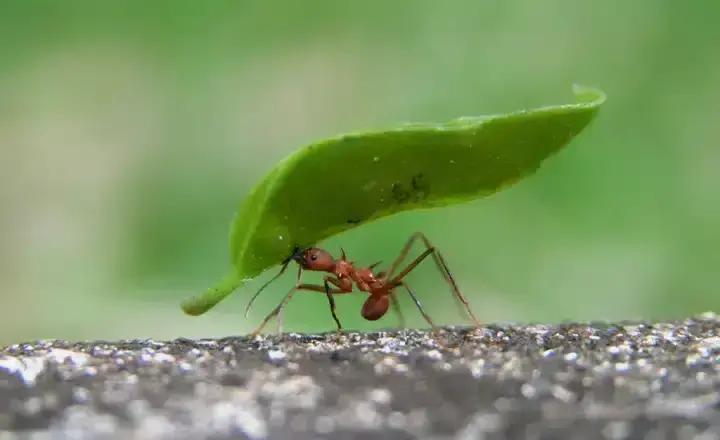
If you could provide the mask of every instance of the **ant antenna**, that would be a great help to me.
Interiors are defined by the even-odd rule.
[[[265,288],[282,275],[283,275],[290,263],[296,255],[300,252],[300,248],[296,247],[290,256],[284,260],[281,270],[272,278],[265,283],[260,288],[252,297],[246,307],[245,312],[245,317],[246,319],[252,306],[254,302],[259,295]]]
[[[380,264],[381,264],[381,261],[378,261],[368,266],[368,268],[372,270]]]

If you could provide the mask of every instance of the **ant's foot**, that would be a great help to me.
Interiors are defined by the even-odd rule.
[[[337,328],[334,332],[330,333],[327,334],[328,339],[339,342],[345,340],[347,337],[347,330],[341,328]]]
[[[264,329],[265,325],[264,324],[255,328],[249,335],[250,339],[254,339],[258,336],[259,336],[263,329]]]
[[[445,330],[443,328],[433,326],[430,332],[430,335],[431,333],[433,339],[437,341],[439,345],[443,346],[443,347],[448,345],[449,343]]]

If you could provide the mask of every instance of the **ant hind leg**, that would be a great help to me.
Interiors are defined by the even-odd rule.
[[[467,300],[460,290],[442,254],[434,247],[425,234],[421,232],[415,232],[406,243],[398,257],[388,271],[388,278],[391,278],[398,267],[406,258],[408,253],[415,241],[421,240],[426,247],[426,251],[407,266],[399,275],[395,276],[394,280],[399,281],[411,271],[430,253],[438,269],[447,283],[449,284],[456,300],[460,302],[475,325],[479,327],[480,323],[472,311]]]
[[[434,323],[430,317],[425,311],[421,303],[417,297],[406,282],[401,282],[401,284],[406,290],[409,294],[425,320],[432,327],[433,331],[437,331],[438,327]]]

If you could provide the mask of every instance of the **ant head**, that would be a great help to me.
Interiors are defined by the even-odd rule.
[[[335,268],[335,260],[331,254],[324,250],[317,248],[309,248],[304,250],[301,250],[293,255],[292,259],[298,263],[305,270],[330,272]]]

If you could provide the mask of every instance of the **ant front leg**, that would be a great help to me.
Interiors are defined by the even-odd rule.
[[[334,302],[333,295],[347,293],[345,291],[338,289],[329,289],[328,293],[325,286],[310,284],[296,284],[286,295],[277,307],[271,311],[257,328],[251,334],[253,337],[260,333],[265,326],[273,317],[278,316],[296,291],[311,291],[315,292],[326,293],[329,299],[333,299],[331,302],[331,311],[333,308]],[[340,325],[339,321],[333,310],[333,315],[338,325]]]
[[[386,275],[386,279],[391,279],[393,284],[399,284],[408,273],[415,269],[428,255],[432,255],[434,262],[446,281],[450,286],[454,296],[462,305],[476,326],[481,326],[471,309],[468,301],[460,291],[455,279],[450,271],[444,258],[430,242],[426,236],[420,232],[416,232],[410,238],[402,249],[399,255],[390,267]],[[393,275],[400,265],[406,258],[413,244],[416,240],[421,240],[427,249],[395,277]]]
[[[286,295],[278,306],[270,312],[258,327],[252,332],[251,336],[255,336],[261,332],[262,330],[272,318],[280,314],[295,292],[303,290],[325,293],[325,287],[320,285],[300,284],[290,290]],[[338,294],[347,293],[338,289],[330,289],[328,296],[331,301],[331,310],[334,303],[333,295]],[[341,325],[334,312],[333,315],[337,324]]]
[[[251,333],[251,337],[253,338],[258,335],[267,324],[272,318],[279,315],[284,307],[289,301],[292,297],[294,293],[300,286],[300,280],[302,273],[302,268],[303,267],[299,266],[295,285],[291,288],[278,305],[268,314],[257,328]]]

